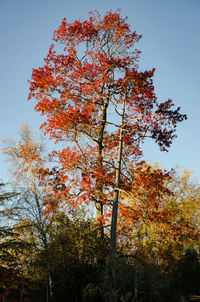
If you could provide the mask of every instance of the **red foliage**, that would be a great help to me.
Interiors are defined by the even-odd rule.
[[[179,113],[179,108],[174,110],[172,100],[159,104],[155,96],[152,78],[155,70],[140,72],[137,65],[140,53],[135,47],[141,36],[132,31],[129,24],[120,15],[119,11],[115,12],[108,11],[103,18],[97,13],[90,12],[88,19],[82,22],[78,19],[73,23],[68,23],[64,17],[60,27],[55,31],[53,39],[55,43],[51,45],[43,67],[33,70],[30,85],[29,99],[35,99],[35,110],[46,116],[46,121],[41,126],[42,130],[57,142],[66,142],[67,146],[59,152],[55,152],[51,155],[60,163],[59,178],[69,189],[70,202],[75,205],[84,202],[88,204],[94,202],[102,205],[109,204],[112,197],[119,136],[119,120],[121,105],[125,100],[126,106],[123,130],[123,142],[124,146],[123,155],[124,161],[136,162],[141,159],[142,153],[141,144],[146,136],[154,139],[162,151],[167,151],[171,144],[174,137],[177,123],[184,120],[186,116]],[[124,172],[124,182],[129,179]]]

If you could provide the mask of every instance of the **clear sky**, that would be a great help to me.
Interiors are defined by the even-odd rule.
[[[69,23],[76,19],[86,19],[88,11],[97,9],[100,13],[104,13],[108,10],[120,8],[122,16],[128,16],[128,21],[133,29],[144,36],[136,47],[142,51],[140,63],[141,70],[155,68],[154,84],[157,97],[161,101],[171,98],[177,106],[181,106],[181,112],[188,114],[188,120],[179,124],[177,132],[178,137],[174,142],[168,153],[159,151],[158,147],[151,141],[145,144],[144,153],[146,160],[159,162],[163,168],[169,169],[177,165],[194,171],[200,183],[200,104],[199,100],[200,78],[200,0],[93,0],[0,0],[0,108],[1,112],[0,123],[0,141],[9,137],[17,138],[21,123],[29,123],[37,131],[42,121],[39,113],[34,112],[34,101],[27,102],[28,86],[27,80],[31,77],[32,68],[41,66],[51,44],[54,30],[56,30],[65,16]],[[5,180],[7,176],[7,166],[4,160],[4,156],[0,153],[0,179]]]

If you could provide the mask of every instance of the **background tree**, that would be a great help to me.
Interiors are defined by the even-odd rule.
[[[126,255],[128,254],[141,263],[150,263],[162,266],[167,266],[170,270],[174,266],[177,260],[181,258],[187,249],[192,247],[198,251],[199,232],[198,223],[194,223],[194,218],[198,215],[199,205],[199,188],[198,184],[191,180],[189,171],[185,171],[182,175],[177,169],[172,170],[171,173],[162,170],[145,164],[140,165],[132,171],[134,178],[133,183],[127,184],[124,191],[121,189],[121,198],[119,215],[122,216],[119,225],[119,245]]]
[[[14,229],[12,219],[14,215],[15,208],[10,205],[12,205],[12,201],[16,199],[17,195],[15,191],[8,191],[7,187],[4,183],[0,183],[0,208],[1,206],[0,215],[0,298],[4,301],[15,301],[15,298],[19,298],[21,294],[22,287],[23,281],[23,277],[19,269],[17,255],[18,251],[26,251],[27,247],[26,243],[20,240],[18,234]]]
[[[17,142],[11,139],[4,142],[4,146],[3,151],[11,165],[11,172],[14,180],[13,185],[15,187],[15,191],[18,193],[18,197],[13,200],[15,208],[15,216],[19,222],[24,221],[23,225],[21,225],[21,228],[31,228],[35,238],[38,238],[33,242],[37,245],[35,246],[44,248],[46,257],[46,265],[48,273],[50,295],[52,296],[53,281],[51,270],[51,266],[48,249],[48,229],[52,221],[55,210],[54,206],[56,197],[51,194],[46,192],[48,188],[46,179],[42,172],[45,168],[46,162],[44,150],[44,144],[33,140],[33,136],[29,127],[24,124],[20,130],[20,140]],[[48,200],[48,206],[46,206],[46,200]],[[51,206],[51,211],[48,210]]]

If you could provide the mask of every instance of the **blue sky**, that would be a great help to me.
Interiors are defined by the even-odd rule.
[[[148,141],[144,147],[144,154],[146,159],[153,162],[157,160],[163,168],[169,169],[177,165],[195,171],[195,175],[200,182],[200,163],[199,159],[200,149],[200,135],[199,131],[200,113],[199,91],[200,85],[200,0],[125,0],[121,1],[117,0],[76,0],[72,1],[66,0],[0,0],[0,107],[1,111],[0,126],[0,141],[9,137],[17,138],[21,123],[29,123],[37,132],[42,120],[39,114],[33,111],[34,102],[27,102],[28,86],[27,80],[31,77],[32,68],[41,66],[51,44],[54,30],[58,28],[64,16],[69,23],[77,18],[82,20],[87,17],[88,11],[97,9],[100,13],[104,13],[108,10],[120,8],[122,16],[128,16],[128,21],[133,29],[144,36],[138,44],[138,48],[142,51],[140,62],[141,70],[156,68],[154,83],[157,97],[161,102],[171,97],[176,105],[182,107],[182,113],[188,114],[188,120],[179,125],[177,131],[178,138],[174,142],[168,153],[159,151],[152,141]],[[4,160],[4,156],[0,153],[0,178],[4,181],[7,177],[7,165]]]

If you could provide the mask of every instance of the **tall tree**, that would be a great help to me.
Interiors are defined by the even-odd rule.
[[[109,11],[102,18],[97,12],[89,14],[89,18],[82,22],[76,19],[74,23],[67,23],[65,17],[60,27],[54,32],[54,42],[51,46],[43,66],[33,70],[32,77],[30,81],[30,90],[29,99],[36,99],[35,110],[46,116],[46,120],[41,126],[44,132],[57,142],[63,142],[67,145],[59,151],[55,151],[52,155],[57,158],[61,166],[59,176],[66,185],[65,193],[72,197],[68,200],[75,206],[83,202],[87,204],[95,203],[98,214],[103,237],[104,220],[110,209],[111,203],[113,207],[111,233],[111,258],[115,260],[116,238],[116,227],[118,207],[118,191],[120,187],[120,180],[126,181],[129,177],[124,168],[125,164],[139,161],[142,155],[142,144],[146,137],[152,138],[159,146],[162,151],[167,151],[175,137],[176,123],[182,121],[187,117],[179,112],[179,108],[173,110],[173,104],[171,100],[158,104],[154,91],[152,79],[155,70],[145,71],[138,71],[138,61],[140,52],[134,47],[141,37],[131,30],[130,25],[126,22],[126,18],[122,18],[119,11],[115,12]]]

